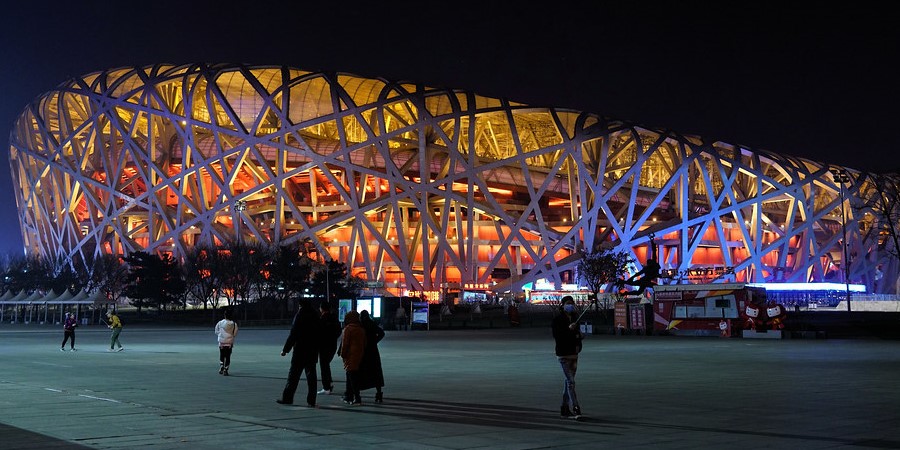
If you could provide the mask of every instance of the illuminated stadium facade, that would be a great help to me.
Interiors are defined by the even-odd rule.
[[[835,166],[641,126],[574,110],[531,106],[460,91],[338,73],[314,73],[284,66],[200,65],[125,67],[74,78],[36,100],[22,112],[11,134],[10,159],[26,253],[84,261],[103,253],[127,254],[139,249],[182,256],[191,246],[240,240],[281,245],[308,240],[323,254],[348,264],[352,273],[398,293],[403,290],[427,291],[473,283],[492,285],[495,291],[515,290],[538,280],[571,284],[582,251],[604,245],[630,251],[640,267],[654,235],[662,265],[675,282],[844,281],[843,229],[846,224],[851,281],[874,288],[875,267],[881,265],[885,280],[877,290],[891,293],[898,273],[893,241],[881,233],[884,217],[871,202],[877,183],[872,175],[841,167],[850,178],[843,186],[829,173]]]

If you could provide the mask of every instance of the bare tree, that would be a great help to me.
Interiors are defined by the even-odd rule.
[[[310,258],[301,244],[291,244],[278,248],[272,261],[267,267],[267,275],[266,279],[270,287],[271,296],[275,300],[278,313],[281,318],[286,317],[289,311],[295,310],[297,305],[291,305],[290,302],[297,301],[309,286],[312,272],[318,263]]]
[[[245,304],[251,300],[251,295],[254,291],[254,285],[264,281],[263,268],[271,259],[269,248],[256,243],[233,243],[226,244],[226,252],[223,252],[215,269],[222,278],[222,292],[228,300],[229,306]],[[243,308],[245,321],[247,317],[247,308]]]
[[[626,251],[617,251],[607,248],[602,248],[585,254],[576,267],[578,277],[591,291],[594,299],[598,298],[600,290],[607,285],[614,284],[627,274],[627,265],[634,261]],[[609,308],[608,297],[605,297],[603,308],[604,313]]]
[[[103,254],[97,257],[88,265],[90,268],[86,289],[91,292],[98,291],[104,294],[107,300],[117,304],[123,297],[128,281],[129,268],[120,255]]]
[[[139,251],[131,254],[123,259],[129,265],[128,280],[125,290],[125,295],[132,299],[131,303],[136,307],[139,315],[143,307],[156,307],[159,313],[169,306],[176,308],[183,305],[183,296],[185,288],[185,283],[182,270],[176,260],[170,255],[160,255]]]
[[[49,284],[49,280],[53,277],[53,264],[45,258],[33,255],[10,258],[3,273],[3,290],[15,293],[23,292],[30,294],[39,290],[44,292]]]
[[[63,257],[58,257],[54,259],[44,258],[47,269],[48,275],[41,290],[48,292],[52,291],[55,293],[60,294],[67,290],[74,292],[78,292],[86,288],[88,281],[88,275],[84,265],[73,265],[70,259]]]
[[[218,270],[222,249],[210,246],[202,245],[191,248],[186,254],[183,266],[185,280],[187,285],[186,294],[190,302],[202,304],[204,309],[210,307],[217,308],[219,296],[223,282]]]
[[[32,293],[37,291],[43,293],[53,292],[59,294],[67,290],[77,292],[90,287],[90,275],[82,265],[73,265],[71,261],[64,257],[47,257],[39,255],[9,257],[4,260],[2,270],[2,291],[7,291]]]

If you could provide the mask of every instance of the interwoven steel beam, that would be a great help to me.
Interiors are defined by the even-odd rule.
[[[874,268],[880,264],[885,277],[879,291],[892,292],[898,269],[892,242],[882,234],[885,216],[872,199],[886,188],[897,190],[897,177],[880,178],[845,167],[846,217],[840,217],[840,186],[833,181],[827,164],[659,130],[568,109],[535,107],[460,91],[338,73],[319,73],[278,66],[160,65],[109,70],[70,80],[32,102],[21,114],[10,137],[10,161],[25,244],[29,253],[84,261],[95,255],[146,250],[182,256],[192,246],[242,239],[279,245],[308,239],[325,255],[348,263],[355,274],[395,289],[434,290],[452,283],[496,283],[496,289],[516,289],[542,278],[557,283],[572,282],[581,251],[604,245],[631,251],[639,264],[644,262],[652,233],[669,282],[726,281],[842,281],[841,226],[847,225],[851,280],[874,287]]]

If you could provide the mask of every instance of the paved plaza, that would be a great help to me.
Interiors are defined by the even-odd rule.
[[[345,406],[338,395],[320,396],[318,408],[276,405],[291,358],[279,356],[287,328],[243,328],[237,338],[230,377],[218,376],[218,353],[212,327],[126,326],[120,339],[127,350],[109,354],[107,328],[82,327],[77,330],[77,352],[59,352],[63,331],[55,326],[1,324],[0,329],[0,448],[5,449],[341,449],[528,449],[545,448],[760,449],[900,448],[900,388],[900,341],[865,339],[762,340],[657,336],[593,335],[586,339],[577,377],[577,390],[587,419],[579,422],[558,417],[563,382],[548,328],[465,330],[389,331],[380,345],[386,381],[384,404],[372,403],[373,391],[364,391],[362,408]],[[338,357],[332,364],[341,391],[345,380]],[[302,379],[296,399],[304,405],[305,383]]]

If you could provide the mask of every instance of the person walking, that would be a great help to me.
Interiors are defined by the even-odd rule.
[[[109,310],[106,315],[109,320],[107,326],[112,330],[111,335],[109,352],[116,351],[120,352],[124,349],[119,339],[123,324],[114,310]]]
[[[75,329],[78,325],[77,324],[77,320],[74,314],[70,312],[66,312],[66,318],[63,324],[64,334],[64,338],[61,345],[60,351],[66,351],[65,348],[67,341],[71,340],[70,344],[71,348],[71,351],[76,351],[75,346]]]
[[[395,312],[395,324],[396,330],[408,330],[408,323],[409,319],[405,309],[401,304]]]
[[[580,331],[575,305],[573,299],[567,299],[560,307],[560,311],[554,318],[552,322],[552,333],[555,343],[555,353],[561,366],[565,380],[561,408],[561,417],[577,419],[581,416],[581,408],[576,394],[575,383],[579,354],[581,350],[583,336]]]
[[[376,403],[383,403],[383,393],[384,379],[378,343],[384,338],[385,334],[384,330],[372,319],[370,314],[367,310],[363,310],[360,314],[360,323],[365,331],[366,335],[366,343],[359,371],[359,391],[376,388],[375,398],[374,399]]]
[[[520,324],[520,316],[518,308],[514,299],[509,301],[507,313],[509,322],[511,327],[518,327]]]
[[[217,337],[219,352],[220,365],[218,373],[225,376],[229,375],[229,369],[234,341],[239,328],[232,318],[232,311],[230,307],[226,307],[223,312],[223,318],[216,325],[214,330]]]
[[[341,356],[346,374],[346,390],[344,396],[344,402],[352,406],[362,406],[360,391],[360,368],[366,345],[366,334],[360,322],[360,314],[355,311],[348,311],[344,318],[344,325],[340,347],[337,353]]]
[[[322,389],[317,392],[321,395],[329,395],[332,393],[334,386],[330,365],[336,353],[338,344],[337,343],[342,331],[340,322],[332,310],[327,301],[323,301],[320,305],[320,326],[321,334],[319,342],[319,361],[322,385]]]
[[[294,318],[290,332],[281,352],[281,357],[293,351],[290,367],[286,383],[281,396],[275,401],[280,404],[291,405],[294,401],[294,396],[298,386],[301,374],[305,374],[307,382],[307,406],[316,408],[316,390],[317,382],[316,365],[319,353],[320,320],[318,315],[313,309],[308,299],[300,299],[300,308]]]

